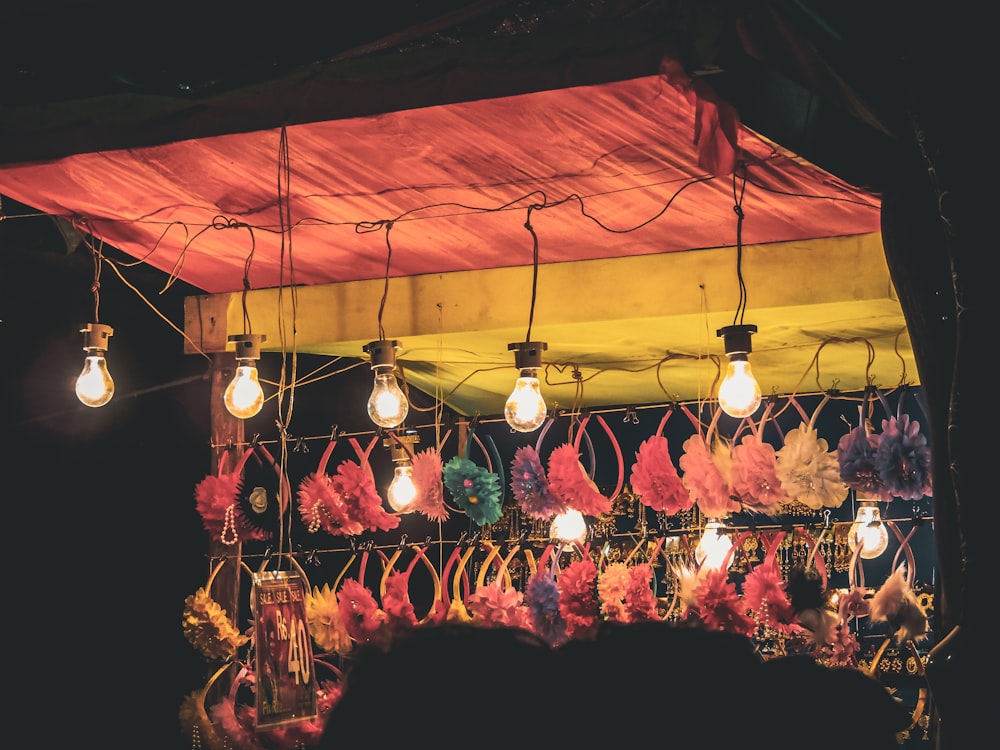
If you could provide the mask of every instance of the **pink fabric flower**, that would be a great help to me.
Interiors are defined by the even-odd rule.
[[[302,519],[310,533],[315,533],[321,529],[332,535],[354,536],[362,533],[364,529],[362,524],[351,517],[342,497],[333,486],[332,478],[322,470],[308,474],[301,482],[297,494],[297,503]]]
[[[385,531],[394,529],[400,524],[400,518],[385,511],[382,505],[382,500],[377,491],[371,471],[368,467],[346,459],[339,466],[331,481],[333,490],[339,494],[343,501],[350,519],[358,523],[365,529],[372,531]]]
[[[513,587],[505,588],[501,581],[494,581],[478,587],[468,598],[467,607],[473,616],[475,624],[488,627],[516,627],[530,630],[529,612],[523,601],[525,595]]]
[[[195,492],[196,508],[201,516],[204,527],[214,541],[222,541],[231,544],[252,539],[263,540],[267,538],[267,533],[252,527],[247,523],[236,500],[239,490],[241,478],[238,472],[206,476],[196,485]]]
[[[671,515],[693,507],[694,501],[690,493],[681,481],[670,456],[668,440],[660,435],[653,435],[641,443],[636,454],[636,462],[632,465],[631,482],[632,490],[637,494],[641,503],[655,511],[661,511]]]
[[[747,435],[732,450],[731,481],[731,490],[740,500],[746,510],[766,514],[775,514],[782,503],[787,503],[789,498],[776,474],[776,454],[773,446],[764,442],[756,435]]]
[[[579,454],[575,447],[570,444],[564,444],[554,449],[548,458],[548,478],[550,488],[556,497],[570,508],[574,509],[585,515],[598,515],[610,513],[612,505],[611,500],[600,493],[596,485],[588,475],[579,461]]]
[[[653,574],[652,566],[648,563],[641,563],[630,567],[624,603],[626,619],[629,622],[645,621],[658,619],[656,608],[656,598],[652,588]]]
[[[598,578],[597,585],[601,613],[605,619],[610,621],[627,622],[627,617],[624,604],[629,582],[629,567],[619,561],[608,565]]]
[[[731,496],[728,477],[729,467],[728,449],[721,443],[716,444],[715,450],[710,451],[703,437],[697,433],[687,439],[683,445],[684,452],[679,459],[679,465],[683,472],[682,481],[703,514],[710,518],[722,518],[740,509],[740,505]]]
[[[394,630],[417,626],[418,622],[413,605],[409,597],[409,574],[398,572],[391,572],[386,581],[385,592],[382,598],[382,608],[385,614],[385,623]]]
[[[414,454],[412,461],[412,478],[418,492],[411,506],[412,510],[420,513],[433,522],[442,522],[447,520],[449,516],[444,497],[443,474],[443,463],[439,453],[436,448],[429,448]]]
[[[743,600],[747,608],[753,612],[762,623],[786,634],[794,630],[796,619],[795,612],[785,589],[785,583],[777,563],[772,559],[753,568],[744,579],[743,588]]]
[[[867,616],[870,611],[870,603],[866,596],[866,590],[860,587],[854,586],[845,594],[839,599],[838,612],[839,616],[842,623],[847,623],[852,619]]]

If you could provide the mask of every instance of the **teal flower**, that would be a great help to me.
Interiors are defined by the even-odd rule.
[[[479,466],[467,458],[456,456],[447,462],[443,468],[443,480],[456,505],[472,519],[479,526],[494,523],[500,518],[502,497],[500,480],[497,475]]]

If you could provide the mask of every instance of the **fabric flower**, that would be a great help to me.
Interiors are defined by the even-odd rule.
[[[875,457],[879,443],[879,436],[868,432],[864,425],[860,425],[841,437],[838,443],[837,454],[841,480],[850,488],[860,493],[887,501],[891,499],[875,464]]]
[[[496,522],[502,514],[502,492],[498,476],[464,457],[456,455],[443,466],[443,480],[457,506],[471,518],[477,525],[482,526]]]
[[[204,702],[206,695],[207,689],[203,687],[188,694],[182,702],[179,712],[179,719],[182,733],[193,738],[196,734],[202,744],[210,750],[222,750],[226,747],[224,738],[217,733],[215,726],[204,708]]]
[[[866,596],[866,590],[860,587],[854,586],[847,593],[840,597],[838,608],[839,619],[843,623],[847,623],[852,619],[863,617],[868,615],[870,611],[870,603]]]
[[[352,649],[352,642],[340,618],[336,592],[329,588],[329,584],[324,584],[322,588],[314,587],[311,593],[307,593],[305,599],[305,613],[309,632],[318,648],[326,652],[335,652],[344,656]]]
[[[654,434],[641,443],[636,454],[636,461],[631,468],[631,488],[637,495],[642,504],[658,512],[664,512],[670,515],[692,508],[695,501],[682,482],[671,460],[667,438]]]
[[[923,496],[932,494],[931,453],[926,436],[920,433],[920,424],[916,421],[911,421],[908,413],[882,421],[882,432],[874,457],[874,465],[889,495],[909,500],[920,500]]]
[[[442,475],[443,467],[441,456],[436,448],[428,448],[415,454],[411,462],[413,482],[418,491],[410,509],[420,513],[433,522],[444,522],[450,517],[445,504]]]
[[[240,633],[233,625],[226,612],[209,594],[205,587],[200,587],[194,594],[186,597],[182,618],[182,629],[187,640],[209,660],[224,660],[233,658],[237,655],[238,649],[249,641],[249,637]]]
[[[849,489],[841,478],[836,450],[829,450],[827,440],[819,437],[816,429],[803,424],[791,430],[785,435],[782,447],[776,453],[776,472],[784,490],[790,499],[814,510],[840,507],[848,497]]]
[[[551,646],[557,646],[567,641],[566,624],[561,614],[559,606],[560,592],[554,575],[548,570],[536,572],[529,580],[525,590],[525,602],[528,610],[530,629]]]
[[[600,493],[596,485],[588,475],[579,460],[579,453],[573,445],[566,443],[555,448],[550,455],[548,461],[548,479],[550,488],[554,495],[569,508],[574,509],[585,515],[598,515],[610,513],[612,501]]]
[[[859,664],[858,657],[860,650],[860,645],[855,634],[852,629],[844,624],[840,624],[833,630],[833,638],[826,648],[826,663],[832,667],[844,667],[857,668]]]
[[[770,561],[757,565],[745,577],[742,588],[744,602],[747,608],[754,613],[761,623],[787,635],[794,629],[796,617],[790,600],[785,590],[785,584],[779,567],[773,557]]]
[[[302,519],[310,533],[315,533],[321,529],[332,535],[352,536],[361,534],[365,527],[357,520],[352,518],[342,496],[334,487],[332,478],[324,471],[317,471],[309,474],[301,481],[297,493],[297,505]]]
[[[395,632],[404,629],[414,627],[418,624],[414,606],[410,600],[408,591],[409,581],[408,573],[393,572],[386,578],[385,591],[382,597],[382,608],[385,614],[386,625]]]
[[[529,614],[523,602],[524,594],[513,587],[504,587],[502,581],[495,581],[479,586],[468,598],[467,606],[477,624],[488,627],[513,627],[530,629]]]
[[[226,544],[234,544],[249,540],[265,540],[269,535],[262,530],[250,527],[236,501],[241,486],[241,478],[238,472],[206,476],[195,486],[195,496],[196,508],[202,519],[204,528],[214,541],[220,541]]]
[[[709,569],[700,576],[700,582],[695,592],[697,604],[697,614],[702,623],[710,630],[720,630],[750,636],[756,631],[756,624],[745,612],[734,583],[728,582],[728,571],[724,569]]]
[[[234,698],[230,695],[222,698],[209,708],[209,714],[222,735],[226,738],[225,747],[236,747],[242,750],[265,750],[266,746],[262,744],[255,730],[255,723],[256,711],[254,707],[241,704],[237,705]]]
[[[695,433],[684,442],[679,464],[683,472],[682,481],[703,514],[710,518],[723,518],[732,512],[739,511],[740,505],[731,496],[729,485],[729,450],[721,441],[716,442],[714,449],[710,451],[704,437]]]
[[[511,465],[511,487],[512,493],[522,512],[530,518],[546,520],[566,510],[568,505],[552,492],[538,453],[533,446],[522,446],[516,450]]]
[[[377,491],[371,469],[352,460],[345,460],[339,466],[331,481],[334,492],[338,493],[347,509],[348,517],[369,531],[388,531],[396,528],[400,522],[400,517],[386,512],[382,506],[382,500]]]
[[[566,624],[566,634],[568,639],[593,639],[596,635],[599,624],[599,605],[596,592],[597,571],[596,566],[589,556],[571,563],[559,574],[558,583],[560,591],[559,610]]]
[[[731,492],[738,497],[745,510],[766,514],[774,514],[782,503],[787,503],[789,499],[776,473],[776,454],[773,446],[763,441],[756,435],[747,435],[732,450],[731,479]]]
[[[900,565],[871,598],[869,615],[872,622],[886,621],[893,628],[897,643],[908,640],[921,641],[927,636],[927,617],[905,577],[905,565]]]
[[[380,640],[380,630],[387,616],[379,607],[372,593],[356,579],[344,579],[337,596],[340,617],[345,629],[353,640],[360,643]]]
[[[630,567],[624,602],[624,609],[627,622],[637,622],[657,619],[656,604],[656,598],[652,588],[653,574],[652,566],[648,563],[641,563]]]
[[[600,611],[606,620],[622,622],[626,622],[627,618],[625,613],[624,602],[629,581],[628,566],[620,562],[609,564],[601,574],[597,582],[597,589],[600,602]]]

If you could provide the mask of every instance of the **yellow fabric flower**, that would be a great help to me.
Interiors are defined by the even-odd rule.
[[[240,633],[230,621],[225,610],[211,598],[205,588],[199,588],[196,593],[186,597],[182,623],[183,631],[188,641],[208,659],[227,660],[236,656],[239,648],[249,642],[249,637]]]
[[[352,649],[352,641],[339,616],[339,607],[335,591],[331,590],[328,584],[324,584],[322,588],[313,587],[312,593],[306,593],[305,610],[309,631],[316,645],[324,652],[336,652],[341,655],[345,655]]]
[[[211,750],[224,750],[228,745],[217,733],[204,707],[205,687],[190,693],[184,698],[179,711],[179,718],[182,732],[192,738],[192,747],[196,738],[202,747]]]

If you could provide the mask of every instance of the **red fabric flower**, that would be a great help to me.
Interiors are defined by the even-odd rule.
[[[588,557],[569,564],[559,575],[557,580],[560,592],[559,601],[559,610],[565,623],[567,639],[591,639],[595,637],[599,623],[599,605],[596,592],[597,570],[593,561]]]
[[[700,582],[695,592],[698,615],[702,623],[710,630],[720,630],[750,636],[756,631],[756,625],[752,618],[745,614],[745,610],[734,584],[728,582],[728,570],[712,569],[704,572],[700,577]]]
[[[653,435],[643,442],[636,453],[636,462],[632,465],[631,482],[632,490],[637,494],[641,503],[654,510],[674,514],[693,507],[694,501],[690,493],[681,481],[670,456],[668,440],[660,435]]]
[[[683,445],[684,452],[678,461],[683,472],[682,481],[703,514],[710,518],[723,518],[732,512],[738,511],[741,507],[731,496],[729,485],[729,463],[728,450],[723,443],[717,443],[714,450],[710,451],[704,438],[697,433],[687,439]]]
[[[652,566],[648,563],[641,563],[630,568],[624,604],[626,617],[628,622],[644,621],[657,619],[656,604],[656,598],[652,589],[653,571]]]
[[[413,604],[410,600],[408,591],[409,581],[408,573],[392,572],[386,580],[385,592],[382,598],[382,608],[385,614],[385,622],[393,631],[416,626],[418,622]]]
[[[412,475],[413,481],[418,490],[417,495],[410,507],[415,511],[420,513],[430,520],[436,522],[442,522],[447,520],[449,516],[444,497],[443,477],[443,463],[439,453],[436,448],[429,448],[414,454],[412,461]]]
[[[612,506],[611,500],[600,493],[596,485],[588,475],[579,461],[579,454],[575,447],[569,444],[564,444],[554,449],[548,458],[548,479],[550,488],[557,498],[563,502],[570,508],[574,509],[585,515],[597,515],[609,513]]]
[[[773,446],[764,442],[756,435],[747,435],[732,450],[731,481],[731,492],[737,495],[746,510],[766,514],[775,514],[782,503],[787,503],[789,499],[776,473],[776,454]]]
[[[353,640],[360,643],[380,640],[380,630],[386,619],[386,613],[380,609],[372,593],[356,579],[344,579],[337,596],[340,617],[345,629]]]
[[[227,544],[233,544],[248,540],[265,540],[268,535],[261,530],[251,527],[246,521],[236,500],[238,495],[241,478],[238,472],[206,476],[196,485],[195,492],[196,507],[202,518],[204,528],[214,541],[221,541]]]

